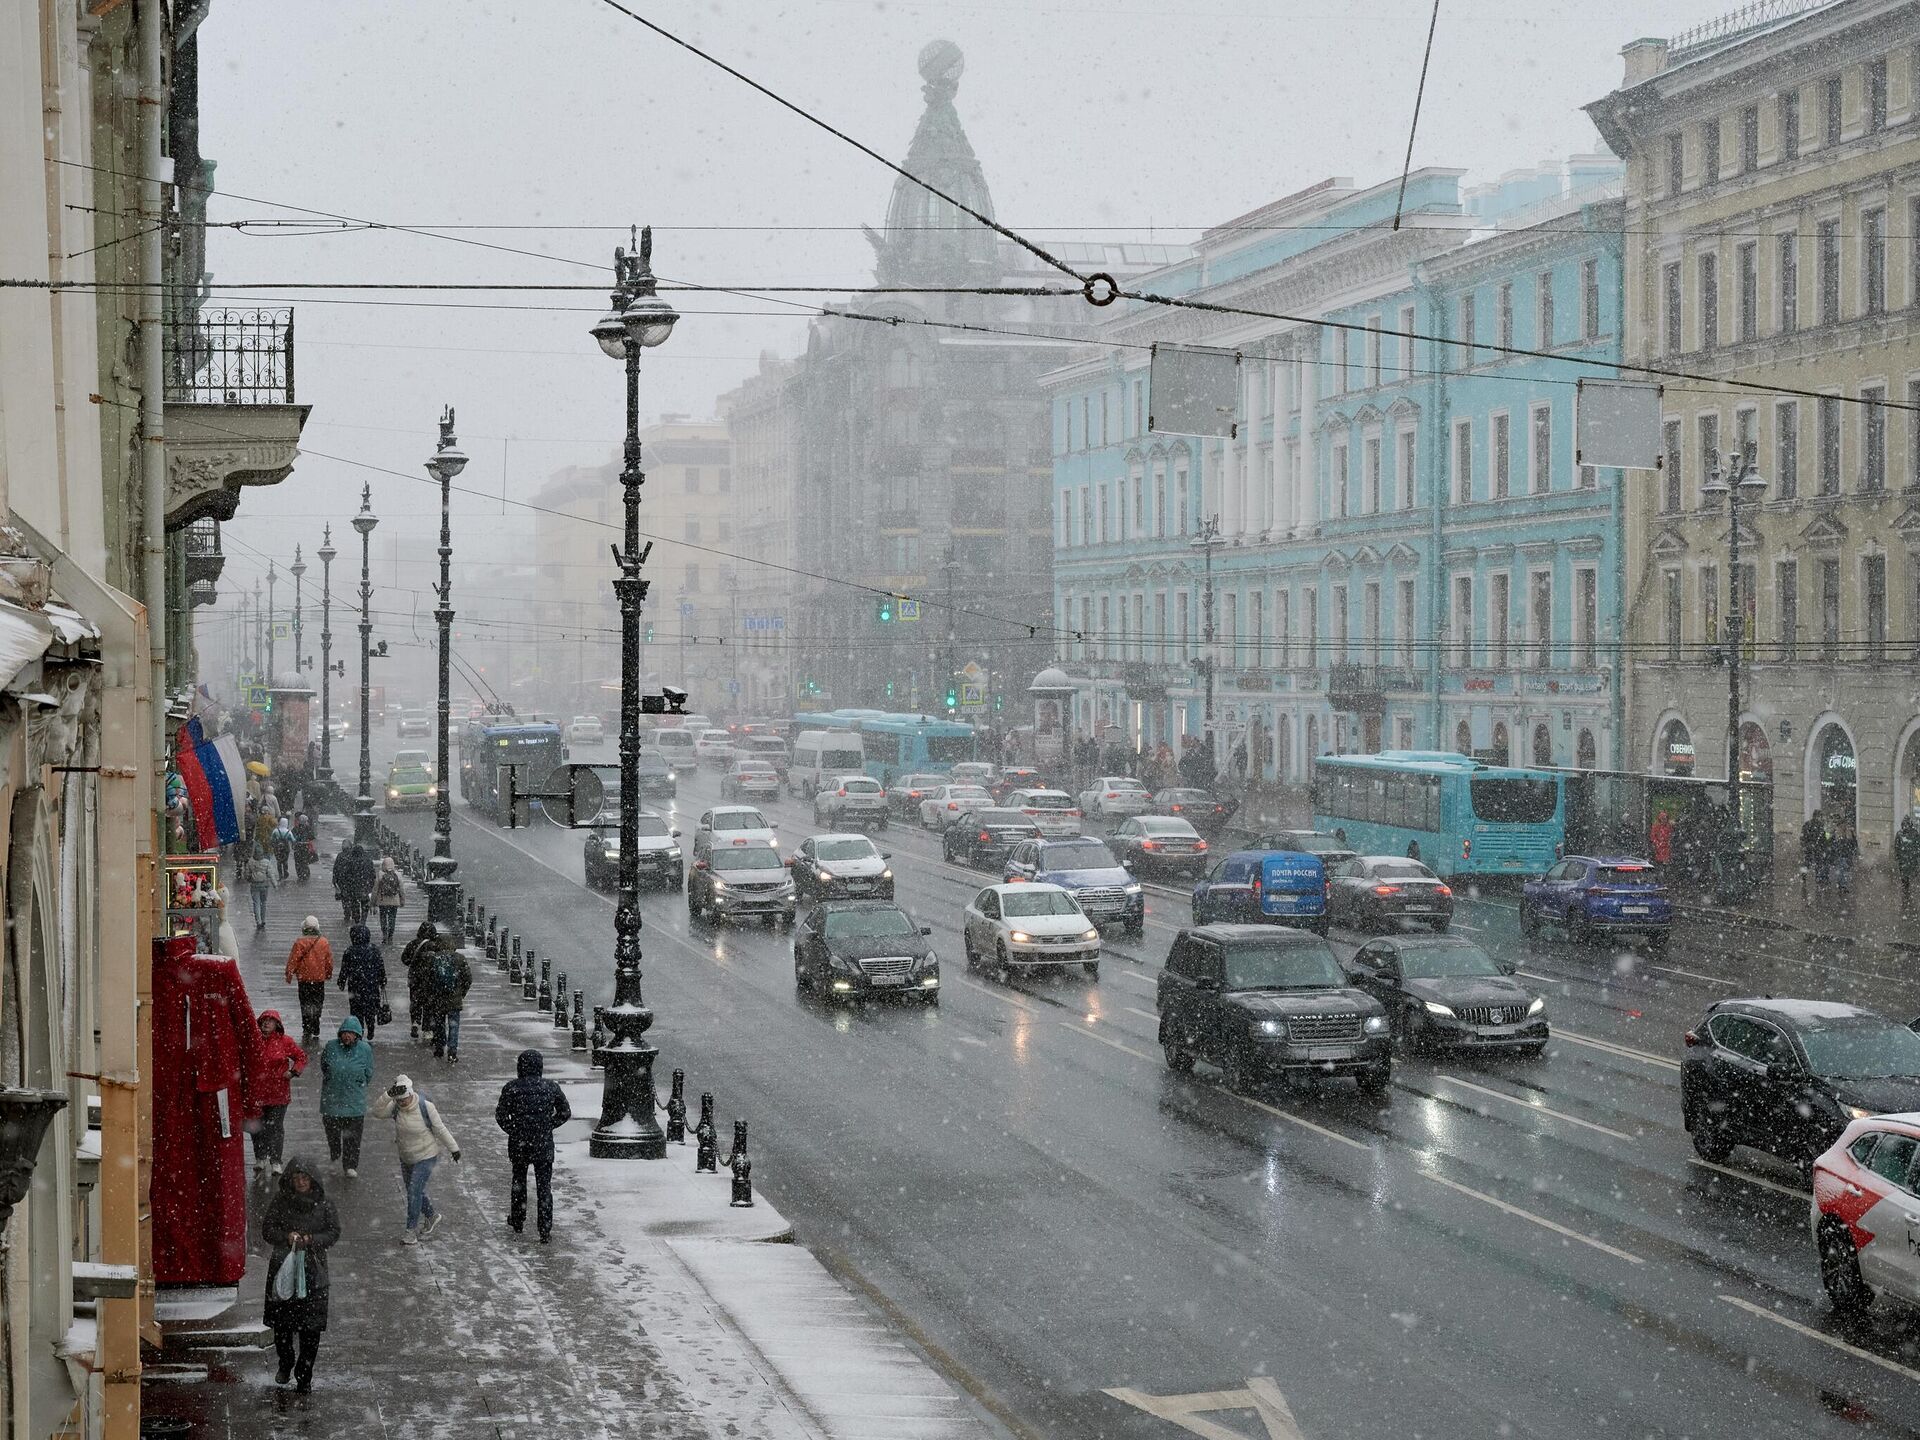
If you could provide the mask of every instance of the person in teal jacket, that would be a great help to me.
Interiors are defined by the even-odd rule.
[[[341,1162],[346,1176],[356,1178],[367,1104],[367,1092],[373,1076],[372,1043],[365,1039],[361,1019],[350,1015],[342,1021],[335,1039],[326,1044],[321,1056],[321,1116],[332,1160]]]

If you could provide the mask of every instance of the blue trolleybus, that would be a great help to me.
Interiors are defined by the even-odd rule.
[[[1487,765],[1455,752],[1388,751],[1376,754],[1327,756],[1316,759],[1312,784],[1314,828],[1344,834],[1349,847],[1363,854],[1404,855],[1414,854],[1442,877],[1532,876],[1552,866],[1564,841],[1565,802],[1563,776],[1552,770]]]
[[[470,721],[460,736],[460,793],[469,804],[504,825],[507,821],[507,780],[504,766],[519,766],[513,783],[516,791],[523,793],[537,789],[566,758],[561,732],[556,723],[499,717]]]
[[[912,714],[883,714],[857,718],[851,725],[860,738],[867,773],[885,785],[899,775],[916,772],[947,774],[954,763],[976,759],[976,738],[972,725]]]

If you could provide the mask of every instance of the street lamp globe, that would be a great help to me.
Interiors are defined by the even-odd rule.
[[[337,548],[331,545],[329,532],[328,537],[324,540],[322,546],[317,549],[317,556],[324,565],[330,566],[331,562],[338,556]]]
[[[1738,488],[1744,501],[1755,501],[1761,498],[1768,487],[1768,480],[1756,469],[1749,469],[1738,479]]]
[[[426,468],[437,480],[450,481],[462,473],[468,462],[468,457],[456,447],[450,447],[437,452],[426,464]]]
[[[609,311],[592,326],[590,331],[608,358],[616,360],[625,360],[627,352],[627,331],[621,312]]]
[[[668,303],[655,297],[648,297],[629,305],[621,317],[628,341],[643,348],[657,347],[666,341],[679,317]]]
[[[364,537],[370,535],[378,523],[377,517],[370,507],[370,492],[363,495],[362,507],[352,520],[353,528]]]
[[[302,579],[308,568],[301,556],[300,548],[297,544],[295,559],[289,568],[297,583]]]

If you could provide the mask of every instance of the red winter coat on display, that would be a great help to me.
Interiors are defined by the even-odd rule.
[[[163,1284],[234,1285],[243,1277],[247,1251],[247,1174],[242,1121],[258,1113],[263,1067],[260,1032],[235,959],[194,953],[192,936],[156,941],[153,983],[154,1137],[151,1197],[155,1281]]]

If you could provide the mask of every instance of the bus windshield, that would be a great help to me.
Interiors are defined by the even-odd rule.
[[[1470,783],[1473,810],[1477,819],[1493,823],[1537,824],[1551,820],[1555,814],[1558,802],[1558,781],[1551,778],[1512,778],[1473,778]]]
[[[971,759],[975,746],[974,737],[970,735],[937,736],[926,736],[925,745],[927,758],[934,763],[949,765]]]

